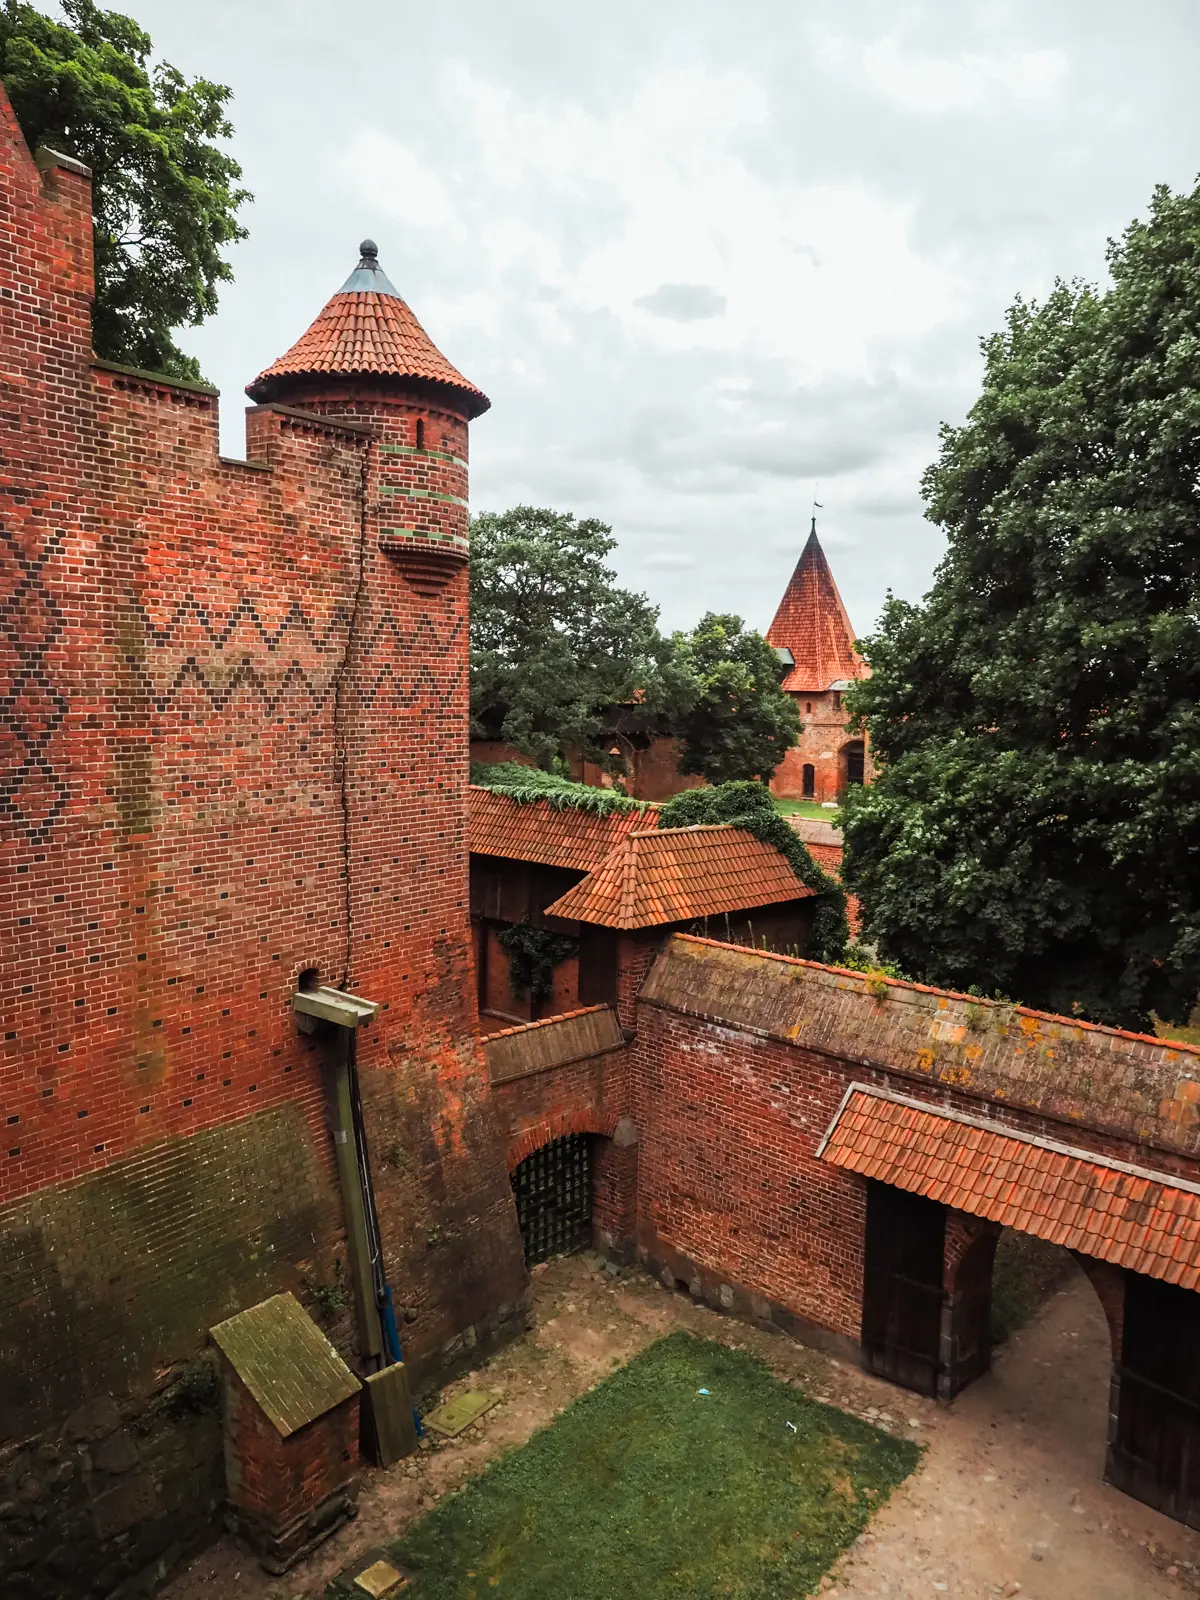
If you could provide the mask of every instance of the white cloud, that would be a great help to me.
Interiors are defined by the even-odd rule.
[[[1042,295],[1056,275],[1102,276],[1104,242],[1144,209],[1155,181],[1189,186],[1200,163],[1200,102],[1193,85],[1200,7],[1159,5],[1152,26],[1123,0],[757,0],[736,14],[714,0],[607,0],[604,8],[546,6],[543,0],[457,0],[451,10],[360,0],[354,36],[333,30],[318,0],[139,0],[138,15],[166,59],[233,87],[234,150],[257,197],[216,319],[182,337],[222,389],[226,449],[240,450],[240,386],[293,342],[352,267],[361,236],[377,238],[383,264],[445,354],[494,399],[472,432],[472,498],[479,510],[533,500],[612,523],[621,579],[660,602],[667,625],[689,626],[705,609],[736,610],[765,626],[807,533],[812,480],[821,479],[821,524],[853,622],[867,630],[889,585],[910,598],[925,590],[943,540],[921,516],[919,475],[938,451],[938,422],[960,420],[979,389],[978,336],[996,328],[1016,293]]]
[[[1042,48],[1014,54],[965,53],[953,58],[906,50],[895,38],[885,37],[870,42],[861,52],[861,66],[869,83],[884,96],[908,110],[926,113],[942,113],[971,110],[991,101],[1039,102],[1050,99],[1060,88],[1068,72],[1068,59],[1062,51]]]
[[[406,221],[438,210],[462,249],[470,248],[478,271],[470,296],[447,297],[437,310],[446,325],[498,328],[497,308],[538,294],[542,337],[567,344],[572,313],[612,316],[635,345],[675,353],[695,348],[768,355],[790,362],[796,382],[871,369],[875,342],[917,335],[952,314],[962,286],[950,253],[922,253],[910,238],[911,206],[875,192],[865,183],[823,184],[770,180],[756,171],[739,145],[740,136],[765,124],[765,97],[739,73],[667,70],[644,80],[606,113],[528,107],[462,67],[451,75],[465,126],[475,145],[470,158],[440,176],[379,128],[361,135],[345,167],[364,195]],[[664,315],[653,297],[686,285],[701,286],[722,314]]]
[[[400,220],[421,228],[443,228],[454,220],[454,212],[442,182],[409,148],[380,132],[367,130],[358,136],[351,156],[344,165],[345,174],[362,191]]]

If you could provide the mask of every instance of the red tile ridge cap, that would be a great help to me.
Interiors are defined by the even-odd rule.
[[[497,1039],[527,1032],[555,1023],[598,1012],[609,1011],[615,1009],[604,1003],[598,1003],[523,1024],[519,1024],[506,1029],[480,1036],[480,1042],[485,1044]]]
[[[997,1000],[895,978],[880,973],[871,977],[874,982],[885,982],[889,987],[936,996],[999,1010],[1009,1010],[1020,1015],[1112,1037],[1151,1044],[1170,1051],[1180,1051],[1200,1058],[1200,1045],[1112,1027],[1054,1013],[1049,1013],[1011,1002]],[[870,974],[759,949],[733,945],[699,935],[673,933],[669,939],[707,946],[785,965],[832,973],[865,983]]]

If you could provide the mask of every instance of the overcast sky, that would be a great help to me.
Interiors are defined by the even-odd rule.
[[[104,0],[140,19],[167,60],[232,85],[236,152],[255,198],[218,318],[182,339],[223,393],[225,449],[241,455],[243,385],[295,340],[354,266],[361,237],[375,237],[383,265],[439,347],[494,403],[471,430],[474,510],[532,501],[612,523],[621,578],[660,604],[665,626],[691,626],[705,609],[736,610],[765,630],[806,534],[814,483],[819,481],[819,529],[856,629],[868,632],[888,588],[913,599],[926,590],[943,541],[922,516],[918,478],[936,453],[939,423],[961,421],[979,386],[978,342],[1017,294],[1042,296],[1056,275],[1103,278],[1105,241],[1143,210],[1155,182],[1190,188],[1200,167],[1200,7],[1192,0],[886,0],[740,0],[435,0]]]

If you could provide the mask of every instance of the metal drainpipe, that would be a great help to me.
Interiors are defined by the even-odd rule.
[[[364,1212],[362,1178],[357,1157],[351,1094],[350,1072],[351,1030],[337,1026],[332,1051],[335,1076],[335,1124],[333,1135],[345,1216],[348,1254],[364,1363],[372,1371],[382,1364],[383,1343]]]

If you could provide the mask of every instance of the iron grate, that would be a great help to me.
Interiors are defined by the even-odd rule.
[[[592,1139],[587,1133],[560,1137],[535,1150],[518,1165],[511,1178],[527,1266],[586,1247],[591,1241],[592,1179]]]

